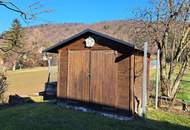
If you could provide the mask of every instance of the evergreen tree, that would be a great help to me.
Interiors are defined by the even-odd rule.
[[[12,63],[13,70],[15,70],[17,65],[21,65],[21,63],[23,59],[23,55],[25,54],[24,51],[25,53],[24,46],[24,32],[22,27],[19,21],[20,20],[15,19],[14,21],[13,19],[12,27],[8,31],[3,34],[4,45],[4,49],[3,47],[5,53],[4,56],[5,54],[5,59]]]
[[[23,28],[22,28],[20,23],[18,19],[14,19],[16,20],[13,20],[12,27],[8,31],[4,33],[3,38],[5,42],[3,43],[7,43],[4,45],[7,45],[6,50],[13,50],[17,52],[21,51],[20,50],[23,46],[23,36],[24,38]]]

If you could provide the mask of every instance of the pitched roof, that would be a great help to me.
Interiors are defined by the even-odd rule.
[[[83,31],[79,33],[74,35],[67,39],[57,43],[57,44],[54,45],[49,47],[50,48],[46,48],[46,49],[42,51],[45,52],[56,53],[59,51],[57,50],[63,47],[69,43],[71,43],[71,41],[73,41],[79,37],[88,33],[91,34],[99,36],[110,40],[118,44],[121,44],[127,47],[130,47],[136,49],[136,47],[132,44],[125,41],[114,38],[105,34],[103,34],[99,32],[89,29],[87,29],[83,30]]]

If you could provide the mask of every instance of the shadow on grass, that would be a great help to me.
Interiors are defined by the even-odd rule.
[[[149,119],[136,119],[128,122],[132,122],[130,123],[129,124],[130,128],[133,128],[135,130],[141,129],[142,130],[190,130],[190,127],[184,126],[177,124],[172,123],[165,121],[161,121]]]
[[[15,105],[29,103],[34,103],[34,101],[29,97],[22,97],[16,94],[14,95],[10,95],[9,98],[8,104],[11,105]]]
[[[36,102],[29,97],[22,97],[16,94],[14,95],[10,95],[8,99],[8,102],[6,103],[1,103],[0,105],[0,109],[8,108],[9,107],[14,107],[16,105],[23,105],[27,103],[34,103]]]
[[[21,97],[18,95],[13,95],[9,105],[12,108],[10,113],[8,108],[4,108],[8,110],[4,111],[1,109],[0,113],[7,112],[4,116],[8,126],[10,121],[11,124],[11,120],[14,120],[13,126],[15,124],[15,128],[19,128],[28,129],[32,126],[34,130],[35,129],[61,129],[59,130],[73,129],[84,130],[82,129],[91,130],[91,129],[98,130],[190,130],[190,127],[179,125],[181,124],[176,124],[165,121],[162,121],[150,119],[145,119],[135,118],[131,120],[127,121],[121,121],[104,117],[101,116],[95,113],[87,112],[82,112],[70,109],[58,107],[55,103],[48,102],[42,103],[36,103],[31,99],[28,97]],[[25,124],[23,125],[17,126],[16,124],[22,124],[23,120],[23,118],[29,121],[30,122],[25,122]],[[19,116],[17,117],[14,116],[15,119],[8,118],[11,114]],[[1,113],[0,118],[4,118]],[[21,109],[22,113],[20,113],[20,109]],[[33,121],[31,123],[30,120],[31,120]],[[6,127],[5,124],[4,127]],[[34,113],[32,114],[29,113]],[[21,114],[19,115],[16,114]],[[184,120],[185,122],[185,117]],[[54,122],[59,122],[57,123]]]

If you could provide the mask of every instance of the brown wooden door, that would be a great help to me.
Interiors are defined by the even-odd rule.
[[[67,94],[68,98],[80,100],[87,101],[89,101],[89,66],[89,51],[87,50],[70,50],[68,56],[69,60],[68,61],[68,81]]]
[[[90,74],[91,72],[90,89],[90,99],[92,102],[99,103],[106,105],[109,105],[114,106],[116,102],[116,96],[117,78],[117,67],[115,61],[115,55],[114,51],[110,50],[101,50],[103,51],[98,50],[96,51],[91,51]]]
[[[117,67],[115,61],[115,55],[114,51],[108,50],[94,50],[90,51],[86,50],[72,50],[74,51],[69,51],[68,74],[68,79],[67,96],[72,99],[75,99],[84,101],[88,101],[100,104],[109,105],[114,106],[116,102],[116,98],[117,76]]]

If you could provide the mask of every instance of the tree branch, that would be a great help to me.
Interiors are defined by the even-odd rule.
[[[27,19],[27,16],[25,12],[24,12],[14,4],[11,2],[6,2],[0,1],[0,5],[4,6],[6,8],[15,12],[20,13],[21,16],[25,18],[23,19]],[[9,4],[13,7],[11,7],[7,4]]]

